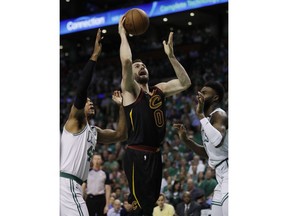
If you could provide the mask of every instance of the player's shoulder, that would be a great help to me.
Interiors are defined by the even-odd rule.
[[[149,86],[150,90],[151,91],[155,91],[159,94],[165,95],[164,94],[163,89],[161,87],[161,83],[159,83],[153,86]]]
[[[220,121],[224,121],[225,123],[228,119],[228,116],[226,111],[220,108],[218,108],[214,110],[209,116],[211,118],[211,122]]]
[[[214,116],[218,116],[227,117],[228,116],[226,111],[220,108],[215,109],[212,113],[211,116],[213,115]]]

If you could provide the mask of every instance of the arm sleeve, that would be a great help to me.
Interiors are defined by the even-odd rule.
[[[106,176],[105,185],[109,185],[112,184],[111,179],[110,181],[109,173],[105,171]]]
[[[214,128],[208,120],[207,118],[204,118],[200,120],[200,122],[205,133],[211,143],[216,147],[221,143],[222,137],[221,133],[215,128]]]
[[[91,81],[95,65],[95,61],[89,60],[85,66],[82,73],[81,77],[78,84],[76,95],[74,102],[74,106],[78,109],[83,109],[85,106],[87,99],[87,90]]]

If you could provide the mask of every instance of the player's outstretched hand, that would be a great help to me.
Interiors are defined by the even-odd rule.
[[[122,96],[120,91],[116,90],[113,92],[112,98],[115,103],[119,105],[122,105]]]
[[[126,35],[127,33],[124,27],[124,23],[126,18],[127,17],[123,16],[119,19],[118,28],[118,32],[121,36],[121,34]]]
[[[204,114],[204,95],[200,92],[198,90],[198,94],[197,97],[198,103],[196,109],[196,115],[197,115],[199,119],[201,119],[205,117]]]
[[[174,128],[176,129],[181,140],[185,140],[187,137],[187,132],[185,126],[182,124],[175,123],[174,125],[173,123],[173,128]]]
[[[164,48],[164,50],[168,57],[174,57],[173,42],[173,34],[175,33],[171,32],[170,32],[167,44],[165,39],[163,42]]]
[[[101,53],[102,49],[101,39],[103,39],[103,37],[101,37],[101,29],[99,28],[97,32],[96,39],[95,41],[93,53],[90,59],[94,61],[98,61],[97,60]]]

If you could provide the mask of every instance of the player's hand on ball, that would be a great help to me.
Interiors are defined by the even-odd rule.
[[[122,34],[126,35],[127,33],[124,27],[124,23],[126,18],[125,16],[122,16],[119,21],[118,28],[118,33],[121,35]]]
[[[170,32],[167,44],[165,39],[163,42],[164,48],[164,50],[168,57],[174,57],[173,42],[173,34],[175,33],[171,32]]]

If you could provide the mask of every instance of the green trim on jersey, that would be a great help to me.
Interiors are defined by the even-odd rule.
[[[83,130],[77,133],[73,133],[72,132],[73,136],[77,136],[81,134],[85,131],[88,126],[88,124],[86,124],[86,125],[83,129]]]
[[[79,178],[73,175],[63,172],[60,171],[60,177],[66,178],[74,180],[79,184],[82,185],[83,183],[83,181]]]
[[[221,202],[213,201],[212,200],[211,205],[213,205],[222,206],[225,201],[228,197],[228,192],[223,198]]]
[[[81,204],[79,202],[77,198],[77,195],[74,189],[74,181],[73,183],[72,179],[70,179],[70,188],[72,195],[74,201],[77,207],[77,209],[79,213],[80,216],[84,216],[83,212],[81,208]]]

